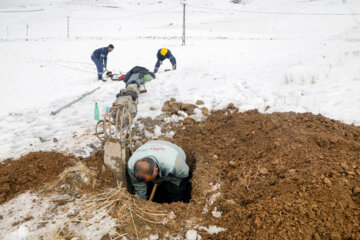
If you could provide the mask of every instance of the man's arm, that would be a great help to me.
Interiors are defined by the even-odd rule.
[[[170,50],[168,51],[169,57],[169,59],[172,65],[174,71],[175,69],[176,71],[176,59],[172,54]]]
[[[147,198],[147,194],[146,196],[147,190],[147,184],[146,184],[143,182],[139,181],[134,177],[133,173],[130,173],[132,172],[128,170],[128,171],[130,178],[131,183],[134,188],[134,193],[140,197],[140,198],[146,200]]]
[[[104,66],[106,69],[107,65],[107,55],[105,55],[104,60]]]
[[[159,58],[158,59],[155,66],[154,71],[154,73],[157,73],[158,69],[159,69],[160,65],[161,62]]]

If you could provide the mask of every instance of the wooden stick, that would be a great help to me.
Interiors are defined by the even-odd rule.
[[[149,198],[149,201],[152,201],[156,191],[158,184],[154,184],[154,186],[153,186],[151,194]]]

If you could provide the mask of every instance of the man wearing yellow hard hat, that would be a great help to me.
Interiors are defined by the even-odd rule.
[[[157,55],[157,61],[154,70],[154,72],[155,74],[158,70],[160,66],[165,59],[169,59],[172,65],[172,70],[175,70],[176,68],[176,61],[175,57],[174,57],[169,49],[165,48],[162,48],[158,50]]]

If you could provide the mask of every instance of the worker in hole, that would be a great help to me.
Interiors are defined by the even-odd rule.
[[[191,193],[191,189],[189,172],[189,168],[186,162],[186,156],[183,150],[178,146],[168,141],[152,140],[139,147],[132,155],[127,164],[127,168],[131,183],[134,189],[134,193],[144,200],[148,199],[151,188],[154,184],[159,184],[155,194],[154,201],[161,203],[168,203],[180,201],[185,202],[189,202]]]

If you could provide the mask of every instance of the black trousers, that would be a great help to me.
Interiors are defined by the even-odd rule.
[[[190,201],[191,195],[191,186],[190,177],[181,180],[180,184],[178,187],[177,185],[167,181],[165,181],[158,185],[158,186],[153,199],[154,202],[162,203],[166,203],[177,202],[179,201],[187,203]],[[148,184],[147,182],[147,196],[149,197],[151,193],[154,184],[153,182],[149,182]]]

